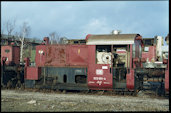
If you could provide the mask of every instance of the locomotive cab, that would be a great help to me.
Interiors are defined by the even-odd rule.
[[[90,89],[101,90],[114,90],[112,89],[119,90],[134,90],[139,88],[139,83],[136,82],[141,80],[137,79],[134,70],[141,67],[141,55],[142,37],[138,34],[112,34],[110,35],[87,35],[86,39],[86,43],[88,46],[88,53],[91,54],[91,57],[88,57],[88,86]]]

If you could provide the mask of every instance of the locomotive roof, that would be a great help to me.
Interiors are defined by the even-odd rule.
[[[135,39],[139,36],[141,35],[137,34],[108,34],[106,35],[89,35],[87,39],[86,45],[108,45],[119,44],[117,45],[124,44],[133,44]]]

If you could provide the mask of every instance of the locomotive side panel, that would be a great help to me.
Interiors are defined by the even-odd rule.
[[[88,53],[87,52],[88,50],[86,45],[68,45],[67,48],[67,53],[68,57],[67,62],[70,66],[87,66],[88,62]]]
[[[87,66],[88,58],[87,50],[87,46],[85,45],[41,45],[36,47],[36,59],[35,57],[36,62],[36,66],[57,66],[61,67],[68,66]]]
[[[169,46],[168,47],[168,56],[167,67],[165,71],[165,89],[166,93],[169,93]],[[169,33],[166,38],[165,39],[165,40],[167,43],[169,45]]]
[[[54,85],[63,83],[66,84],[66,83],[71,84],[82,83],[86,84],[86,80],[81,82],[80,80],[79,82],[77,77],[80,76],[78,77],[84,76],[85,79],[87,76],[87,72],[86,70],[88,69],[84,68],[79,68],[63,67],[44,67],[42,68],[41,69],[41,77],[39,77],[44,79],[45,77],[45,81],[49,83],[48,84]]]
[[[46,52],[45,65],[46,66],[66,66],[67,61],[66,60],[67,58],[66,53],[67,55],[66,50],[66,45],[48,45],[46,48],[47,52],[46,50],[47,54]]]
[[[41,72],[41,68],[39,67],[27,67],[26,74],[25,75],[25,79],[30,80],[38,80],[40,77]]]

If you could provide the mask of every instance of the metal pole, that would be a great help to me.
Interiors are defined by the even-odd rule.
[[[46,70],[44,66],[44,83],[43,83],[45,86],[45,75],[46,73],[45,72]]]

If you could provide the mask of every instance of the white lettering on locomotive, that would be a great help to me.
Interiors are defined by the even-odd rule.
[[[87,83],[91,84],[92,83],[96,83],[94,81],[90,81]]]
[[[110,84],[110,82],[102,82],[105,84]]]
[[[100,85],[102,84],[102,81],[97,81],[96,83]]]
[[[93,77],[93,80],[106,80],[106,78],[104,77]]]

